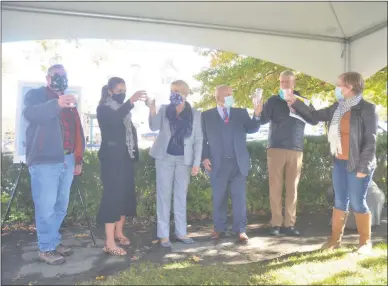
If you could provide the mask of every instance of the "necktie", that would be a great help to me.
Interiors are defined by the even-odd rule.
[[[223,119],[226,124],[229,122],[229,118],[227,108],[223,108]]]

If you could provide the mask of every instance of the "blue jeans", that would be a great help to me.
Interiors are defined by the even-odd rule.
[[[367,191],[372,179],[373,172],[364,178],[357,178],[357,172],[354,171],[352,172],[347,171],[347,167],[348,161],[344,160],[334,159],[334,167],[332,173],[333,184],[335,197],[334,204],[336,209],[343,211],[349,211],[349,202],[352,211],[358,213],[368,213],[369,209],[366,202]]]
[[[67,212],[69,200],[70,191],[74,175],[75,163],[74,154],[65,155],[65,163],[42,164],[30,165],[29,170],[31,178],[31,183],[32,195],[35,207],[35,216],[39,250],[43,252],[48,251],[55,250],[61,240],[61,236],[59,230]]]

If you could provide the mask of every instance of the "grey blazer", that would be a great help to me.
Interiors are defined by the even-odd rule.
[[[152,158],[159,160],[163,160],[167,154],[167,150],[171,135],[170,125],[168,120],[166,116],[166,109],[167,105],[162,105],[161,107],[155,116],[149,116],[149,126],[152,131],[160,131],[149,153]],[[190,166],[199,167],[201,162],[203,143],[203,138],[201,122],[201,113],[193,108],[192,107],[193,117],[193,130],[191,136],[184,139],[184,160],[186,165]]]

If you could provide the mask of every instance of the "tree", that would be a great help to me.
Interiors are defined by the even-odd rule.
[[[247,107],[252,107],[252,101],[249,96],[259,87],[264,89],[264,99],[278,92],[279,86],[278,79],[281,72],[288,68],[266,61],[219,50],[197,49],[197,53],[210,58],[210,67],[203,70],[194,77],[201,82],[201,87],[195,91],[202,95],[202,100],[196,105],[204,109],[215,106],[214,95],[215,86],[226,83],[234,89],[234,94],[236,105]],[[297,77],[297,86],[304,96],[308,98],[317,98],[334,101],[333,91],[335,87],[331,84],[294,70]],[[384,95],[387,76],[387,68],[384,68],[366,82],[366,93],[371,101],[377,104],[386,104],[386,100]],[[374,95],[369,97],[370,94]]]
[[[386,111],[387,105],[387,93],[388,73],[388,68],[386,67],[385,67],[366,80],[365,86],[364,97],[368,100],[376,104],[382,106]]]

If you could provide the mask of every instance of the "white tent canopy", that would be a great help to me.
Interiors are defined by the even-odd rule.
[[[2,42],[48,39],[102,38],[107,39],[127,39],[169,42],[225,50],[277,63],[332,83],[340,73],[350,70],[357,71],[368,77],[387,65],[387,2],[219,2],[147,2],[2,2]]]

